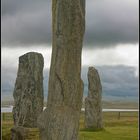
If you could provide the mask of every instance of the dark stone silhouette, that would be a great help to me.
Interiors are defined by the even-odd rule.
[[[43,110],[43,101],[44,97],[43,92],[43,70],[44,62],[43,57],[41,54],[33,52],[30,52],[19,57],[19,66],[16,80],[14,92],[13,94],[14,98],[14,102],[15,104],[13,110],[14,125],[16,126],[31,127],[29,128],[36,127],[37,127],[37,118],[39,115]]]
[[[101,129],[103,128],[102,119],[102,105],[101,101],[102,95],[102,88],[100,78],[97,70],[93,67],[89,67],[88,74],[88,83],[89,81],[88,90],[88,95],[85,100],[85,126],[86,128]]]

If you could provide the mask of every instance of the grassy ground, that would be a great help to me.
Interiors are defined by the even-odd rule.
[[[118,113],[116,112],[104,112],[103,115],[104,130],[98,131],[88,130],[84,129],[84,115],[85,114],[81,113],[80,124],[79,136],[79,140],[138,140],[138,113],[136,112],[122,112],[119,120],[118,117]],[[1,119],[2,117],[2,140],[10,140],[10,130],[12,127],[13,126],[12,115],[11,113],[5,113],[5,115],[2,114]],[[35,130],[31,131],[31,132],[28,140],[39,140],[38,136],[35,134],[37,134]]]
[[[121,116],[119,120],[118,118],[118,114],[117,112],[111,113],[113,112],[105,112],[107,113],[103,113],[104,123],[104,129],[101,131],[88,131],[84,130],[83,132],[81,129],[79,138],[81,140],[138,140],[138,118],[137,116],[138,114],[134,112],[133,114],[132,112],[126,113],[121,113]],[[84,128],[84,123],[83,119],[80,119],[80,129]]]

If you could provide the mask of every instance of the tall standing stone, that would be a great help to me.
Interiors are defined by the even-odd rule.
[[[100,78],[97,70],[93,67],[89,67],[88,74],[88,95],[85,100],[85,126],[86,128],[101,129],[103,127],[102,122],[102,105],[101,101],[102,95],[102,88]]]
[[[44,112],[40,117],[38,121],[38,126],[40,127],[41,135],[41,140],[77,140],[79,125],[80,110],[81,110],[83,91],[83,83],[81,79],[81,59],[82,45],[85,27],[85,0],[52,0],[52,5],[53,27],[53,42],[52,55],[50,72],[49,81],[49,88],[48,93],[47,108]]]
[[[42,55],[38,53],[32,52],[30,52],[19,57],[19,65],[18,72],[16,80],[14,92],[13,94],[14,98],[14,102],[15,104],[13,110],[14,125],[16,126],[31,127],[29,128],[36,127],[37,127],[37,118],[39,115],[43,110],[43,101],[44,97],[43,92],[43,72],[44,60]]]

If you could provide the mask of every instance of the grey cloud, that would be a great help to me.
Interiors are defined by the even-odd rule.
[[[1,94],[2,100],[6,97],[7,99],[8,95],[10,99],[12,99],[12,95],[14,88],[15,81],[16,75],[17,70],[13,68],[6,67],[2,67],[1,72]]]
[[[109,97],[114,97],[112,98],[117,99],[129,97],[132,99],[133,98],[138,98],[138,77],[135,76],[135,69],[134,67],[124,66],[119,65],[117,66],[95,66],[95,67],[99,72],[103,88],[103,99],[105,99]],[[5,94],[6,95],[12,98],[12,94],[13,92],[16,75],[17,70],[15,68],[11,68],[7,66],[3,66],[2,69],[2,98]],[[82,78],[84,82],[84,96],[86,96],[88,91],[88,86],[87,75],[88,67],[82,67]],[[47,96],[48,88],[49,70],[50,69],[44,69],[44,89],[45,99]]]
[[[19,0],[13,0],[11,4],[11,2],[10,0],[6,0],[6,2],[3,0],[2,5],[2,44],[6,46],[23,46],[38,45],[42,44],[51,43],[51,12],[50,1],[40,0],[42,1],[34,0],[27,0],[19,2]],[[15,10],[14,8],[15,6]]]
[[[25,1],[19,0],[2,0],[2,16],[6,16],[17,15],[15,14],[20,13],[21,15],[26,13],[35,12],[35,15],[38,11],[39,10],[43,10],[45,7],[47,12],[49,8],[50,9],[51,0],[39,0],[41,1],[35,0],[23,0]]]
[[[138,0],[129,1],[127,0],[104,0],[100,1],[94,0],[86,0],[86,30],[84,42],[85,46],[109,46],[118,44],[123,43],[138,43]],[[51,44],[51,0],[2,0],[2,46],[28,46],[36,44],[36,45],[45,44]]]
[[[104,0],[100,1],[94,0],[96,1],[90,0],[88,1],[87,2],[87,19],[86,17],[87,25],[86,30],[85,43],[94,44],[95,46],[99,46],[114,45],[120,43],[137,43],[138,41],[138,0],[131,1],[131,2],[127,0],[120,1],[122,0]]]
[[[103,89],[103,98],[106,98],[106,96],[111,96],[115,98],[118,97],[128,97],[126,96],[133,97],[138,97],[138,77],[135,76],[135,69],[134,67],[119,65],[115,66],[95,66],[95,67],[98,71],[100,75],[101,80]],[[88,84],[87,75],[88,67],[83,67],[82,72],[82,78],[84,82],[85,86],[84,85],[85,95],[86,95],[88,91]]]

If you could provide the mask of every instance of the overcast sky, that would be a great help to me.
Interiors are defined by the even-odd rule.
[[[112,76],[110,76],[110,81],[113,77],[113,73],[114,75],[117,67],[119,71],[118,65],[124,65],[120,69],[133,67],[133,75],[138,77],[138,52],[139,48],[138,43],[138,0],[86,0],[86,28],[83,48],[82,57],[82,67],[95,66],[100,66],[103,70],[105,66],[109,66],[114,67],[114,74],[112,69]],[[11,84],[15,81],[17,68],[18,64],[18,57],[23,54],[30,51],[36,51],[42,53],[44,57],[45,61],[45,65],[44,69],[49,69],[50,66],[51,52],[51,0],[2,0],[2,20],[1,24],[2,53],[2,83],[8,83],[8,81],[12,81]],[[125,93],[130,88],[125,88]],[[4,89],[9,88],[4,85]],[[114,88],[114,92],[116,92],[117,88]],[[11,75],[8,79],[7,75]],[[127,72],[130,73],[129,69]],[[112,85],[107,85],[108,87]],[[125,70],[122,71],[125,73]],[[135,89],[139,87],[135,87]]]
[[[86,29],[85,38],[84,42],[86,46],[97,47],[110,46],[114,46],[117,44],[129,44],[127,43],[133,44],[138,42],[138,0],[86,0]],[[21,45],[25,46],[29,46],[34,44],[38,45],[43,44],[51,44],[51,0],[2,0],[2,44],[5,46],[16,46],[20,47]]]

